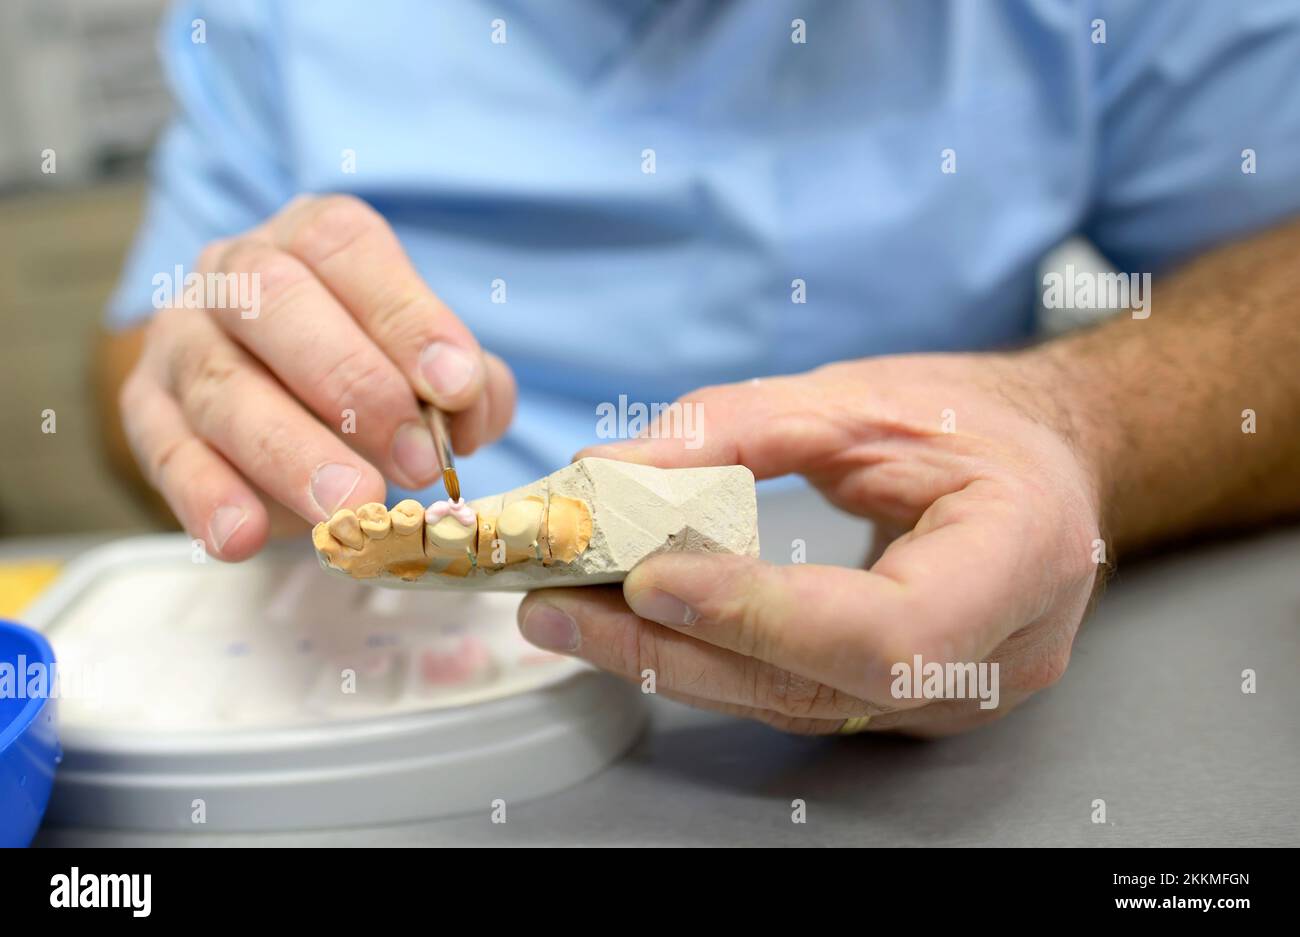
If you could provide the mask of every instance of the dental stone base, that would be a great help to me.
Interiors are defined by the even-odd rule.
[[[344,510],[314,528],[313,542],[323,567],[336,573],[383,584],[421,588],[502,591],[619,582],[642,559],[661,552],[724,553],[758,556],[756,496],[752,473],[744,466],[663,469],[589,457],[514,491],[471,501],[477,524],[462,523],[442,509],[429,508],[428,524],[418,501],[404,501],[393,508],[386,523],[382,505],[367,505],[355,512]]]

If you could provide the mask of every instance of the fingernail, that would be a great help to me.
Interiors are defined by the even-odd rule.
[[[626,600],[634,612],[641,617],[669,626],[689,626],[697,620],[698,613],[678,598],[656,588],[647,588],[628,596]]]
[[[348,465],[333,463],[327,463],[318,467],[313,474],[310,487],[311,496],[317,507],[323,514],[323,519],[329,519],[348,497],[359,482],[361,475],[358,470]]]
[[[522,635],[532,644],[542,649],[559,652],[572,652],[578,649],[581,639],[580,631],[574,619],[566,613],[553,606],[537,603],[528,612],[521,626]]]
[[[425,348],[419,358],[420,372],[435,394],[442,397],[454,396],[468,386],[474,375],[476,364],[474,357],[464,350],[445,342],[434,342]]]
[[[224,545],[235,532],[247,520],[247,512],[238,506],[225,505],[215,510],[211,515],[208,527],[209,539],[214,548],[220,552]]]
[[[407,423],[400,427],[395,435],[392,450],[393,459],[400,470],[407,476],[405,481],[415,487],[423,486],[437,474],[439,466],[433,438],[428,428],[418,423]]]

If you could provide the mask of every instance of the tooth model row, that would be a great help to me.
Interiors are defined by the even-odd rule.
[[[313,529],[313,543],[324,568],[356,578],[427,588],[462,588],[511,591],[554,586],[620,582],[637,562],[654,553],[672,551],[758,555],[758,538],[753,475],[743,467],[664,469],[594,458],[580,460],[547,477],[505,494],[464,502],[436,502],[427,508],[413,500],[404,500],[389,510],[377,502],[339,511]]]

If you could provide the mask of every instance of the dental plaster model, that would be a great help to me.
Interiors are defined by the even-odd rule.
[[[589,457],[514,491],[469,502],[438,501],[426,509],[415,500],[402,501],[390,511],[377,502],[339,511],[313,529],[313,542],[323,567],[359,579],[376,579],[392,585],[406,583],[422,588],[462,588],[505,591],[618,582],[640,561],[651,554],[670,551],[759,555],[754,476],[743,466],[665,469]]]

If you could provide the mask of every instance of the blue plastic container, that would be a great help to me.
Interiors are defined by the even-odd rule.
[[[51,646],[40,633],[0,619],[0,847],[19,847],[29,845],[39,826],[48,802],[57,765],[61,759],[57,730],[57,700],[52,692],[55,659]]]

